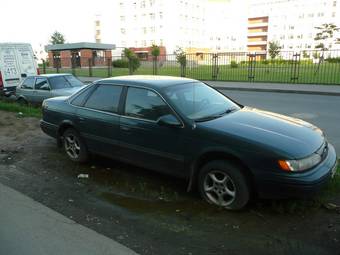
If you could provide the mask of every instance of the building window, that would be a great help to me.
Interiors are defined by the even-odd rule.
[[[125,34],[126,32],[125,28],[121,28],[121,34]]]
[[[163,19],[163,12],[159,12],[159,18],[162,19]]]
[[[141,5],[140,3],[141,8],[145,8],[146,6],[146,2],[145,1],[141,1]]]
[[[336,7],[337,3],[335,0],[333,3],[333,7]]]
[[[336,15],[336,13],[334,11],[332,14],[332,17],[335,17]]]
[[[142,46],[145,47],[146,47],[146,40],[142,40]]]
[[[95,23],[98,28],[100,25],[100,21],[98,19]]]
[[[155,0],[149,0],[149,5],[152,6],[155,4]]]
[[[142,28],[144,34],[147,34],[147,28],[145,27]]]
[[[154,20],[155,18],[155,14],[154,13],[150,13],[149,15],[151,20]]]
[[[154,27],[150,27],[150,31],[151,33],[155,33],[155,27],[153,26]]]
[[[125,16],[120,16],[120,21],[125,21]]]

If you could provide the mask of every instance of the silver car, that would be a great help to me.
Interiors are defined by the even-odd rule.
[[[23,80],[21,84],[17,87],[16,91],[16,95],[17,101],[21,104],[29,104],[27,103],[36,104],[41,104],[45,99],[53,97],[62,96],[67,96],[71,95],[81,89],[84,85],[83,83],[71,74],[49,74],[45,75],[29,76]]]

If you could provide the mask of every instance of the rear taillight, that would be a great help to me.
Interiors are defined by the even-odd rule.
[[[40,70],[41,69],[37,68],[37,75],[40,75]]]
[[[0,89],[4,88],[3,87],[3,81],[1,71],[0,72]]]

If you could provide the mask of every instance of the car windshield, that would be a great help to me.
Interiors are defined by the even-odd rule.
[[[166,95],[172,103],[172,104],[176,106],[180,112],[186,116],[186,117],[195,121],[204,121],[220,117],[233,111],[239,110],[241,108],[239,106],[217,91],[208,86],[203,83],[199,82],[190,83],[182,84],[170,87],[165,90]]]
[[[51,86],[53,90],[69,88],[83,86],[83,83],[73,76],[71,75],[67,75],[65,76],[57,76],[49,78],[49,81]]]

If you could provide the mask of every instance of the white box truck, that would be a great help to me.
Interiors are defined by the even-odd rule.
[[[39,70],[36,63],[31,45],[26,43],[0,43],[0,94],[7,96],[15,93],[16,88],[24,78],[31,75],[35,75],[39,74]]]

